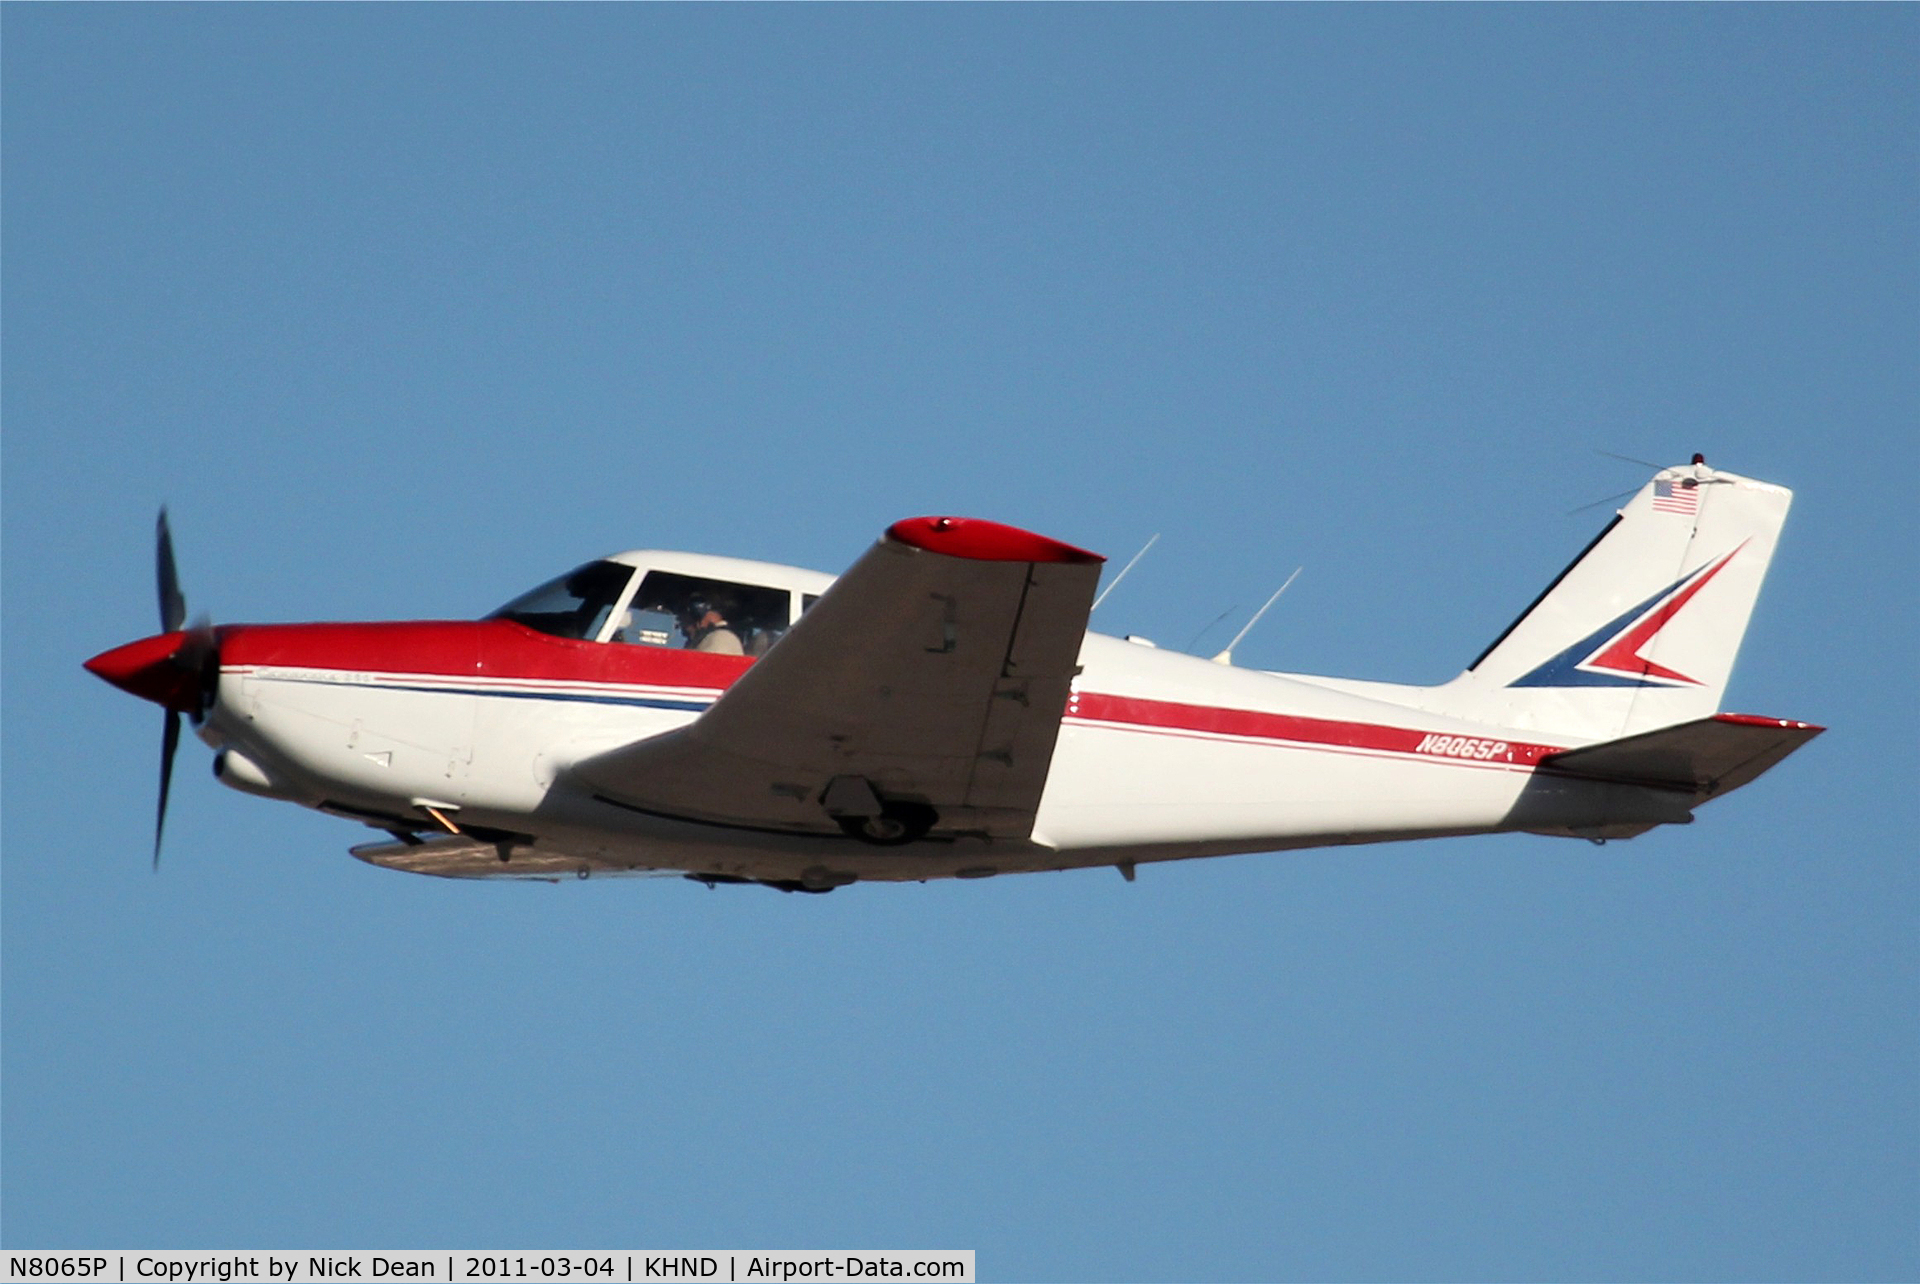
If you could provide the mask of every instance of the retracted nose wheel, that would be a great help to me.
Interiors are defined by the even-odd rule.
[[[868,816],[842,816],[838,823],[847,834],[862,841],[881,846],[903,845],[923,837],[930,829],[938,816],[932,807],[920,803],[888,801],[884,804],[880,814]]]

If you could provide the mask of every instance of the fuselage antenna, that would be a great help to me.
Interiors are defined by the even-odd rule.
[[[1090,611],[1096,610],[1105,599],[1119,584],[1161,536],[1156,532],[1134,556],[1108,586],[1099,593]]]
[[[1245,638],[1264,615],[1280,598],[1304,568],[1299,566],[1256,613],[1232,640],[1227,647],[1213,657],[1213,662],[1229,666],[1233,663],[1232,654],[1235,647]]]

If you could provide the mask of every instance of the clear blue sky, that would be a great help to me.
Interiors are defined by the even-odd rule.
[[[1920,1275],[1920,878],[1915,865],[1915,423],[1920,421],[1920,11],[1911,6],[1283,7],[13,6],[4,20],[4,1241],[10,1246],[974,1247],[992,1279],[1908,1279]],[[1165,538],[1094,622],[1176,646],[1307,569],[1238,655],[1247,665],[1408,681],[1441,681],[1470,659],[1602,524],[1600,500],[1645,478],[1596,449],[1672,463],[1693,453],[1800,495],[1732,687],[1732,708],[1828,723],[1832,733],[1692,826],[1605,848],[1516,836],[1163,866],[799,897],[671,882],[467,886],[382,872],[348,858],[358,827],[219,788],[197,743],[183,745],[162,874],[146,869],[161,717],[81,671],[82,658],[154,629],[151,519],[170,503],[188,600],[220,621],[475,615],[589,555],[671,545],[839,570],[898,516],[951,511],[1026,525],[1123,560],[1157,530]]]

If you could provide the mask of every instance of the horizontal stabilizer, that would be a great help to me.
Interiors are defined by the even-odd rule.
[[[1541,760],[1542,771],[1611,783],[1630,784],[1688,792],[1701,802],[1750,782],[1825,729],[1803,722],[1736,714],[1718,715],[1554,754]]]

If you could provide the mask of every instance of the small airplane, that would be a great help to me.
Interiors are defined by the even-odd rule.
[[[1789,490],[1710,468],[1700,458],[1657,473],[1559,577],[1455,679],[1430,688],[1249,670],[1086,631],[1104,558],[1032,532],[959,516],[903,519],[840,576],[702,554],[640,550],[589,561],[475,621],[187,625],[164,508],[156,537],[161,633],[94,656],[89,671],[165,709],[155,867],[182,716],[193,720],[227,786],[360,822],[388,837],[350,850],[373,865],[425,875],[546,879],[676,873],[701,881],[823,893],[843,885],[1114,866],[1130,881],[1140,863],[1231,854],[1510,831],[1607,841],[1690,820],[1700,804],[1749,782],[1823,730],[1809,723],[1719,712],[1721,697],[1792,497]]]

